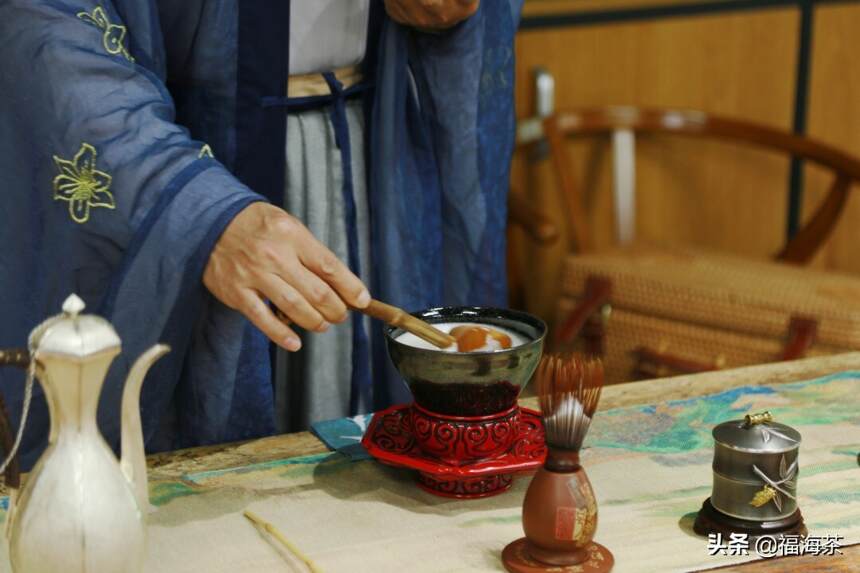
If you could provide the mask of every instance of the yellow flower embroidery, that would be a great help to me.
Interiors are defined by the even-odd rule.
[[[76,14],[79,18],[94,25],[103,31],[103,44],[106,51],[113,55],[121,55],[131,62],[135,61],[124,45],[124,40],[128,29],[122,25],[117,25],[110,22],[104,9],[100,5],[94,9],[92,13],[82,12]]]
[[[214,154],[211,148],[208,144],[204,144],[200,150],[198,154],[198,160],[205,157],[214,159]]]
[[[54,155],[53,158],[60,174],[53,179],[54,200],[60,200],[69,202],[69,212],[73,220],[78,223],[86,223],[89,219],[90,209],[100,207],[111,209],[116,207],[113,195],[109,191],[112,180],[112,176],[96,169],[97,150],[91,145],[84,142],[71,162]]]

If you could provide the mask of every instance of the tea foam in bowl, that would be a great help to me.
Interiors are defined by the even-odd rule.
[[[515,347],[523,344],[529,341],[525,336],[513,330],[496,325],[490,326],[482,323],[470,322],[452,322],[448,323],[437,323],[432,326],[444,332],[449,333],[454,329],[461,326],[486,326],[509,337],[511,341],[511,347]],[[441,351],[454,353],[458,351],[456,344],[444,349],[440,349],[423,339],[409,332],[404,332],[395,338],[399,343],[423,349]],[[489,336],[486,345],[474,351],[475,352],[498,351],[503,349],[500,343]]]

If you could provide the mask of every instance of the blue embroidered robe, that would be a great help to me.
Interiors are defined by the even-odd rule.
[[[73,291],[114,324],[123,341],[123,353],[112,366],[101,397],[98,423],[114,448],[119,442],[119,407],[123,381],[132,361],[148,346],[161,340],[174,348],[148,375],[141,401],[145,435],[150,450],[223,442],[272,432],[272,400],[267,341],[238,314],[217,302],[200,281],[211,249],[231,219],[251,202],[268,200],[281,205],[284,174],[289,3],[278,0],[6,0],[0,4],[0,172],[4,173],[0,216],[0,348],[24,346],[28,332],[43,319],[58,312],[63,299]],[[365,74],[376,84],[367,102],[374,295],[410,310],[448,304],[504,305],[504,240],[508,167],[513,141],[513,39],[522,0],[484,0],[475,16],[445,33],[423,34],[386,20],[381,0],[375,0]],[[389,372],[379,329],[375,335],[374,406],[380,407],[410,399],[405,385]],[[22,448],[24,467],[30,466],[46,443],[48,409],[38,387]],[[14,425],[18,424],[23,390],[23,373],[0,368],[0,387]]]

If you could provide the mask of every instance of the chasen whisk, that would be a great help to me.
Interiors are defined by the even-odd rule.
[[[536,373],[537,390],[545,428],[547,444],[552,447],[576,451],[580,450],[600,398],[604,380],[603,368],[600,360],[583,358],[569,354],[563,355],[548,355],[543,358]]]
[[[600,359],[589,359],[570,354],[545,355],[536,373],[537,390],[545,428],[548,451],[544,465],[535,475],[526,493],[523,505],[523,526],[525,537],[511,543],[503,550],[502,559],[507,570],[516,573],[530,573],[577,565],[581,571],[604,573],[611,570],[614,562],[611,551],[593,541],[597,525],[597,503],[592,487],[580,462],[579,452],[596,411],[604,381],[603,367]]]

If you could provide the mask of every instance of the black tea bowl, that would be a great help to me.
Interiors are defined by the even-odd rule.
[[[460,417],[483,417],[506,411],[516,405],[518,397],[531,378],[540,361],[547,328],[543,321],[525,312],[502,309],[478,307],[441,307],[417,312],[412,315],[430,323],[471,323],[507,329],[521,336],[527,342],[504,350],[462,353],[447,352],[440,350],[420,348],[401,343],[396,339],[404,332],[399,327],[386,328],[386,343],[391,360],[409,387],[418,406],[437,414]]]

